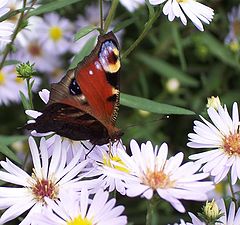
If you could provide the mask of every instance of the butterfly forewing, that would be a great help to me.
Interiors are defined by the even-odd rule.
[[[36,123],[27,125],[27,129],[36,129],[37,132],[42,132],[53,131],[62,136],[75,140],[85,140],[89,139],[93,144],[104,144],[111,140],[118,139],[122,136],[122,132],[115,126],[115,121],[117,116],[119,103],[119,73],[120,67],[119,46],[116,38],[112,32],[105,35],[99,36],[97,44],[93,51],[73,70],[69,70],[59,83],[52,85],[50,93],[50,100],[42,115],[36,119]]]

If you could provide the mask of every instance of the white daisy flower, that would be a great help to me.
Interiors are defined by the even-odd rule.
[[[140,148],[135,140],[131,140],[130,144],[132,155],[130,158],[124,151],[118,150],[118,154],[122,162],[121,166],[131,175],[131,178],[127,177],[126,180],[127,187],[126,194],[131,197],[140,195],[148,199],[152,199],[154,191],[163,199],[169,202],[174,208],[180,212],[185,212],[185,209],[179,199],[193,200],[198,201],[203,201],[207,199],[207,192],[213,188],[212,182],[201,181],[210,175],[206,173],[200,173],[196,174],[200,167],[200,165],[190,162],[181,165],[184,156],[182,152],[168,159],[167,160],[168,151],[168,147],[166,143],[163,143],[160,147],[156,146],[154,150],[152,143],[149,140],[146,144],[142,144]]]
[[[45,50],[54,54],[57,55],[65,53],[70,49],[71,42],[73,35],[74,28],[73,25],[68,19],[61,17],[56,13],[50,13],[45,15],[43,20],[42,23],[39,23],[37,29],[40,36],[39,38],[41,43],[43,43]]]
[[[221,200],[216,201],[216,203],[220,212],[224,214],[223,215],[220,219],[217,220],[220,222],[216,222],[215,225],[228,225],[239,224],[240,218],[240,209],[239,207],[236,213],[236,207],[234,202],[232,201],[230,204],[229,211],[226,210],[226,207],[223,199],[219,199]],[[195,225],[207,225],[206,223],[201,221],[200,219],[193,214],[191,213],[189,213],[189,217],[190,216],[192,220],[192,224]]]
[[[96,192],[100,187],[111,192],[115,190],[124,195],[126,194],[126,185],[124,180],[129,176],[124,164],[119,157],[118,154],[119,151],[125,151],[125,147],[123,146],[121,142],[116,142],[110,146],[108,144],[101,146],[95,146],[93,151],[89,153],[88,158],[92,160],[93,166],[96,169],[92,169],[91,173],[89,173],[88,177],[94,177],[99,176],[96,182],[97,186],[93,187],[93,192]]]
[[[168,16],[169,21],[173,21],[175,17],[180,18],[182,23],[186,26],[187,22],[186,15],[200,31],[204,30],[202,23],[203,22],[207,24],[209,24],[213,18],[214,13],[213,9],[198,2],[194,0],[149,0],[150,4],[155,5],[162,4],[160,3],[166,2],[166,3],[163,8],[163,13]]]
[[[240,41],[239,43],[240,37],[240,29],[239,31],[240,23],[240,5],[237,7],[233,7],[231,11],[228,15],[228,19],[230,23],[229,28],[229,32],[225,39],[225,43],[229,45],[234,49],[239,50],[240,48]]]
[[[142,5],[145,4],[145,0],[130,0],[132,1],[126,0],[120,0],[120,2],[125,8],[131,12],[132,12],[134,11]]]
[[[207,111],[212,123],[208,122],[207,120],[200,116],[203,122],[198,121],[194,121],[195,126],[193,128],[195,132],[188,135],[190,141],[187,145],[192,148],[211,148],[214,150],[207,151],[202,153],[191,155],[189,158],[193,160],[197,160],[197,163],[201,164],[205,164],[202,168],[204,172],[209,172],[214,178],[214,182],[218,183],[225,178],[231,168],[231,174],[232,184],[235,184],[240,175],[239,165],[240,161],[240,146],[239,142],[240,138],[239,129],[239,116],[238,107],[237,103],[234,103],[232,111],[232,119],[229,114],[226,106],[222,107],[221,104],[217,110],[211,107]]]
[[[10,160],[2,161],[0,163],[5,171],[0,171],[0,180],[16,185],[15,187],[0,187],[0,209],[7,209],[2,215],[0,219],[0,224],[3,224],[17,217],[28,210],[30,211],[20,224],[31,224],[30,216],[36,212],[40,212],[47,204],[45,200],[46,197],[52,200],[58,199],[66,193],[76,192],[81,190],[81,177],[77,177],[82,170],[87,165],[87,160],[79,163],[80,155],[80,151],[69,164],[66,164],[66,149],[62,149],[61,139],[56,137],[53,155],[49,159],[47,145],[44,138],[41,139],[39,150],[33,138],[29,137],[29,144],[33,162],[33,172],[31,176],[17,166],[13,164]]]
[[[53,71],[53,70],[58,63],[58,57],[49,52],[48,52],[43,48],[44,44],[40,42],[39,37],[39,33],[33,31],[25,30],[23,34],[26,37],[21,40],[21,46],[17,46],[17,52],[11,55],[11,57],[22,62],[28,62],[29,60],[30,64],[34,64],[35,68],[40,71],[43,72],[49,72]]]
[[[68,150],[67,153],[67,161],[71,160],[74,156],[80,152],[80,157],[82,160],[85,159],[87,152],[92,148],[92,144],[88,141],[75,141],[61,136],[62,144],[64,144]],[[47,145],[49,150],[49,154],[52,155],[52,148],[54,145],[55,140],[56,136],[60,137],[59,135],[54,135],[55,134],[54,132],[40,133],[36,132],[36,130],[31,131],[31,136],[41,137],[45,137],[51,135],[53,135],[53,136],[47,139]],[[26,110],[25,113],[33,119],[28,120],[27,123],[35,123],[35,119],[42,114],[41,112],[34,110]],[[39,92],[39,95],[42,101],[46,104],[48,103],[50,96],[50,91],[46,89],[44,89]]]
[[[117,200],[115,199],[108,200],[109,194],[108,192],[105,192],[100,189],[94,196],[93,199],[90,199],[88,191],[86,189],[82,189],[79,201],[75,199],[75,196],[67,195],[62,198],[62,201],[52,202],[46,200],[48,204],[52,209],[52,211],[47,210],[42,214],[34,215],[33,217],[36,221],[38,225],[64,225],[75,224],[98,225],[107,225],[105,224],[114,225],[123,225],[127,224],[127,216],[121,215],[124,210],[124,206],[115,206]]]
[[[8,43],[11,41],[11,36],[13,33],[14,28],[14,24],[10,22],[4,21],[2,22],[0,22],[0,50],[2,50],[6,45]],[[7,8],[8,0],[2,0],[0,3],[0,17],[7,13],[9,10],[8,6]]]

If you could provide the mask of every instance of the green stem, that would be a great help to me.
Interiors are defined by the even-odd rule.
[[[231,176],[229,173],[228,177],[228,181],[230,189],[230,190],[232,196],[232,198],[237,208],[238,208],[237,200],[234,192],[232,182]]]
[[[100,23],[101,33],[102,33],[104,26],[103,10],[103,0],[99,0],[100,14]]]
[[[123,53],[121,58],[126,58],[139,44],[145,37],[147,35],[153,24],[159,16],[161,11],[160,7],[154,14],[150,19],[149,17],[149,19],[145,25],[145,26],[142,32],[134,43]]]
[[[104,33],[105,33],[107,32],[110,25],[114,17],[119,1],[120,0],[113,0],[112,3],[112,4],[107,17],[105,23],[104,29]]]
[[[8,55],[12,48],[14,42],[20,30],[22,22],[24,18],[30,10],[29,8],[26,13],[23,10],[21,13],[19,18],[15,29],[12,36],[11,42],[6,46],[4,51],[2,60],[0,64],[0,71],[3,67],[5,62]],[[26,6],[27,0],[24,0],[23,3],[23,8],[27,7]],[[34,0],[31,5],[30,8],[32,8],[36,1],[37,0]]]
[[[146,221],[146,225],[152,225],[153,216],[155,208],[155,201],[153,196],[147,203],[147,210]]]
[[[27,84],[28,92],[29,102],[31,109],[34,109],[33,103],[32,98],[33,100],[32,96],[31,83],[30,84],[31,78],[28,78],[27,80]]]

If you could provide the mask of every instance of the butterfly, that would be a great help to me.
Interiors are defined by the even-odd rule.
[[[74,69],[68,71],[59,83],[51,84],[50,99],[48,103],[40,116],[35,119],[35,123],[28,123],[25,127],[30,130],[35,130],[40,133],[52,131],[61,136],[74,140],[88,140],[95,145],[102,145],[120,139],[123,133],[120,129],[115,126],[116,119],[118,114],[120,93],[119,89],[121,64],[120,59],[119,44],[113,32],[99,36],[95,47],[90,54],[83,59]]]

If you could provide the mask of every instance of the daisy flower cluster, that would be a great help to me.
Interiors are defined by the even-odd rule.
[[[212,99],[208,106],[207,113],[211,122],[202,116],[200,121],[194,121],[193,132],[188,135],[189,139],[187,146],[193,149],[197,148],[208,149],[204,152],[191,155],[187,162],[182,151],[172,155],[166,142],[162,143],[158,146],[154,146],[151,141],[139,144],[136,140],[131,140],[129,148],[123,145],[121,140],[101,146],[94,145],[88,141],[74,141],[51,132],[45,133],[39,133],[32,131],[28,141],[32,163],[30,172],[16,165],[9,159],[0,161],[1,168],[0,179],[4,183],[0,188],[0,208],[3,212],[0,218],[0,225],[18,218],[20,225],[31,224],[44,225],[53,224],[75,224],[98,225],[106,224],[117,225],[124,225],[128,223],[127,218],[124,214],[124,206],[117,204],[117,198],[108,198],[117,192],[121,198],[130,198],[139,197],[149,203],[157,200],[159,204],[163,203],[168,205],[181,214],[186,212],[185,205],[187,201],[204,201],[213,198],[209,195],[214,189],[214,185],[224,181],[229,177],[232,191],[240,178],[239,159],[240,150],[239,117],[238,105],[234,102],[231,115],[226,105],[222,106],[219,100]],[[84,48],[85,44],[97,34],[95,30],[74,43],[74,34],[83,27],[91,25],[99,27],[99,10],[97,5],[90,5],[83,15],[71,20],[55,12],[46,13],[42,16],[33,16],[28,19],[28,25],[20,31],[16,38],[14,49],[7,59],[34,63],[37,70],[50,81],[57,81],[64,73],[63,60],[69,57],[69,65],[71,60],[68,54],[76,54]],[[204,30],[202,23],[208,24],[212,21],[214,13],[211,8],[193,0],[149,0],[150,4],[155,6],[163,4],[163,12],[171,22],[176,18],[180,18],[181,22],[186,26],[188,17],[200,31]],[[240,218],[240,211],[234,201],[230,202],[228,211],[222,198],[209,210],[205,208],[204,217],[188,212],[192,222],[186,222],[181,219],[179,224],[208,225],[209,218],[217,224],[237,224]],[[11,102],[20,102],[19,91],[28,96],[28,90],[21,79],[17,77],[15,65],[3,66],[0,72],[0,104],[7,105]],[[17,27],[18,15],[16,20],[0,22],[0,43],[3,49],[11,40],[11,36]],[[3,0],[0,4],[0,17],[12,9],[18,9],[22,7],[18,1]],[[120,0],[121,4],[128,10],[127,15],[145,4],[145,0],[136,0],[130,1]],[[26,123],[35,123],[35,119],[40,116],[41,112],[32,109],[24,111],[30,118]],[[44,104],[48,104],[50,93],[47,89],[43,89],[39,95]],[[168,91],[174,93],[179,87],[179,83],[172,79]],[[40,81],[36,77],[32,91],[37,91]],[[234,24],[228,39],[233,40]],[[32,7],[32,1],[27,1],[27,6]],[[106,6],[103,11],[107,12],[110,8]],[[229,16],[229,20],[233,23],[233,16]],[[40,145],[36,140],[40,137]],[[104,13],[103,18],[108,15]]]

